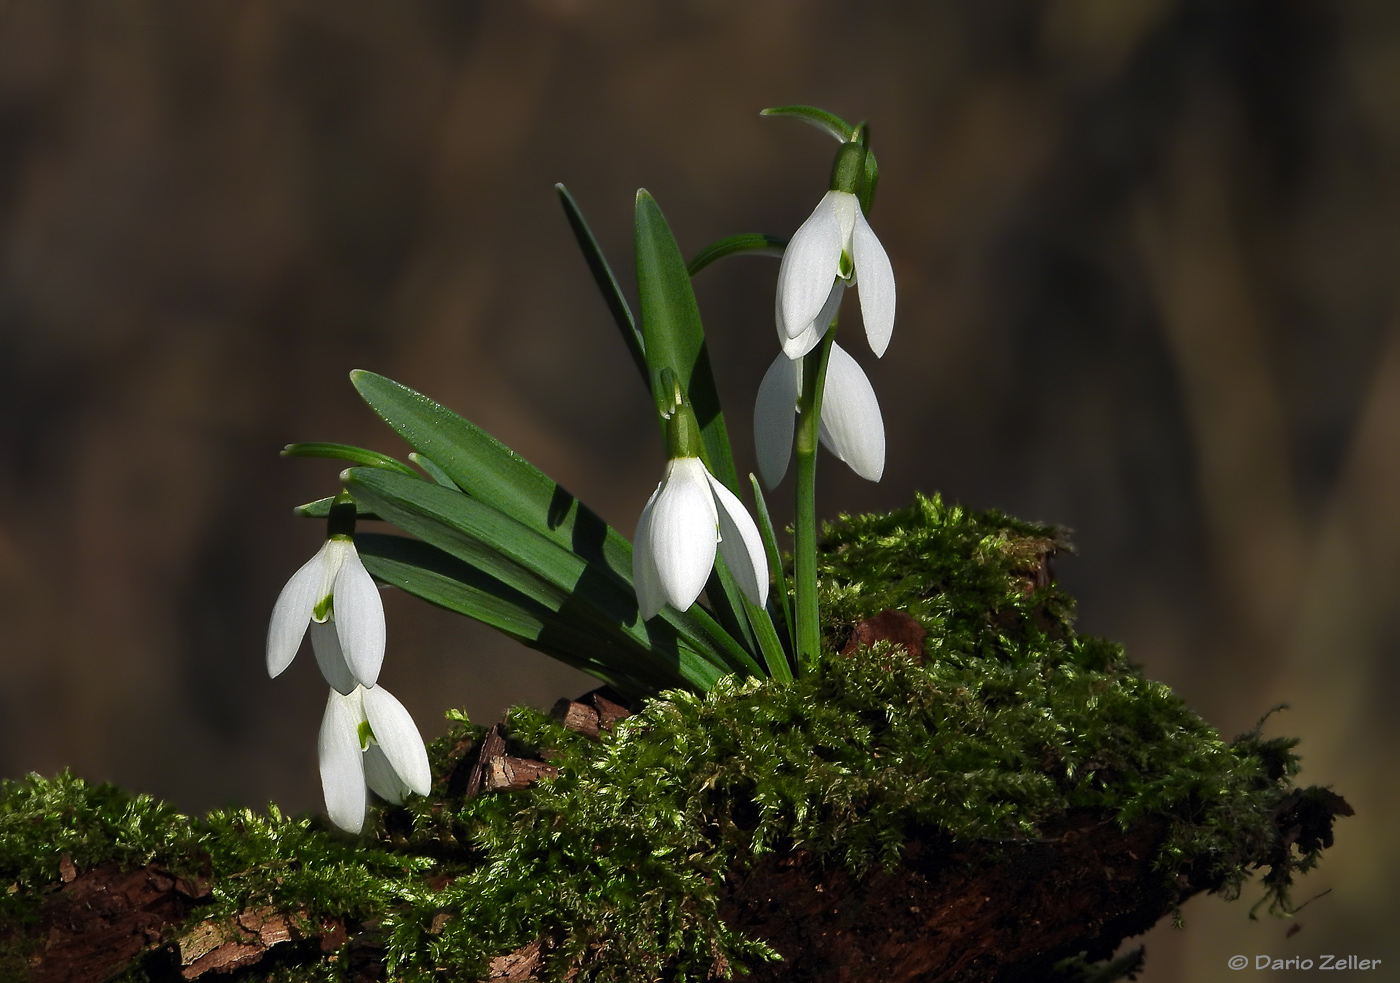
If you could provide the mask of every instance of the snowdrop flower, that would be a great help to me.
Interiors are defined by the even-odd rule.
[[[688,610],[703,589],[714,564],[717,549],[746,597],[760,607],[766,602],[769,582],[766,556],[757,526],[734,494],[710,474],[698,456],[683,456],[670,459],[663,479],[642,511],[634,539],[633,572],[642,618],[653,618],[667,602],[679,610]]]
[[[777,317],[780,339],[787,357],[797,359],[815,347],[832,321],[846,286],[858,285],[863,323],[870,346],[878,358],[886,351],[892,332],[896,302],[894,277],[888,257],[865,218],[857,193],[863,179],[865,149],[856,143],[844,144],[833,169],[832,187],[793,236],[783,254],[778,277]]]
[[[409,792],[426,795],[431,787],[431,772],[424,743],[409,713],[398,700],[382,688],[357,685],[347,693],[331,690],[319,733],[319,764],[327,812],[333,824],[351,833],[359,833],[363,826],[367,804],[367,788],[393,804],[400,804]]]
[[[372,687],[377,679],[383,659],[386,635],[385,617],[378,589],[361,561],[349,534],[334,532],[319,551],[290,578],[276,601],[269,626],[266,657],[269,676],[276,677],[292,663],[309,625],[317,658],[329,683],[338,684],[326,671],[328,647],[332,644],[357,683]]]
[[[820,412],[819,436],[822,443],[861,477],[877,482],[882,477],[885,455],[885,436],[881,412],[871,383],[853,357],[833,342],[829,355]],[[796,410],[800,393],[803,367],[802,360],[790,360],[781,353],[767,371],[758,391],[754,416],[754,440],[760,473],[767,487],[774,488],[785,476],[792,451]]]

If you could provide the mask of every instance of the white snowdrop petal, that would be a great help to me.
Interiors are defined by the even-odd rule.
[[[671,461],[651,513],[650,543],[661,591],[672,606],[683,611],[690,607],[703,589],[713,566],[716,549],[717,517],[704,466],[698,458],[678,458]]]
[[[312,622],[309,629],[312,646],[318,666],[325,681],[343,696],[349,694],[358,684],[353,674],[346,663],[340,645],[335,622],[319,623]]]
[[[762,539],[756,524],[738,497],[714,477],[706,474],[717,505],[719,536],[718,549],[738,585],[747,598],[760,607],[766,602],[769,585],[769,569]]]
[[[358,689],[345,697],[332,690],[324,713],[318,740],[320,772],[328,817],[335,825],[351,833],[359,833],[363,826],[367,800],[363,763],[358,734],[358,728],[363,716],[359,694]]]
[[[785,355],[791,360],[795,360],[808,353],[817,346],[837,315],[847,284],[839,279],[834,281],[827,299],[821,310],[804,331],[792,338],[782,337],[780,331],[780,341]]]
[[[370,789],[381,798],[395,805],[401,804],[410,790],[399,778],[379,745],[372,744],[363,754],[365,780]]]
[[[369,687],[362,691],[364,711],[375,738],[391,768],[409,790],[425,796],[431,787],[431,773],[424,742],[410,714],[397,699],[381,687]]]
[[[792,451],[798,393],[798,365],[780,353],[765,374],[757,392],[753,419],[755,448],[759,472],[766,487],[771,490],[781,482],[787,470]]]
[[[782,339],[781,344],[784,357],[791,361],[799,359],[810,352],[820,342],[822,334],[815,327],[814,321],[812,326],[792,339]]]
[[[641,618],[647,620],[655,616],[665,604],[665,597],[660,585],[660,581],[654,557],[654,546],[651,541],[652,535],[652,513],[661,489],[660,483],[642,511],[634,537],[633,560],[633,577]]]
[[[324,546],[295,572],[283,588],[274,606],[269,625],[266,655],[267,669],[270,677],[276,678],[290,665],[300,647],[322,586],[322,567],[326,550]]]
[[[347,553],[335,582],[334,597],[334,620],[344,660],[359,683],[367,687],[375,685],[383,661],[386,639],[386,627],[382,600],[371,576],[352,546]]]
[[[793,338],[803,333],[817,316],[828,299],[833,282],[838,272],[843,243],[841,229],[834,197],[840,192],[828,192],[808,218],[793,235],[782,256],[779,272],[780,294],[779,328],[786,337]]]
[[[852,254],[855,266],[863,322],[870,347],[877,357],[883,356],[891,337],[895,318],[896,296],[895,280],[888,256],[861,211],[857,209],[852,239]]]
[[[820,435],[823,443],[838,457],[862,477],[872,481],[879,481],[883,472],[885,453],[885,436],[882,416],[874,390],[865,374],[853,357],[839,346],[833,344],[828,362],[821,408]]]

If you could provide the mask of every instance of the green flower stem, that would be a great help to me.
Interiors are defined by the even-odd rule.
[[[799,397],[797,429],[795,440],[796,472],[795,542],[794,578],[795,582],[796,658],[799,674],[815,666],[820,654],[820,631],[817,593],[815,485],[821,399],[828,358],[835,331],[834,323],[817,347],[803,358],[802,389]]]

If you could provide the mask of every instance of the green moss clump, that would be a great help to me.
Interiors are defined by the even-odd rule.
[[[704,980],[774,956],[769,948],[728,926],[720,915],[725,876],[767,854],[799,848],[857,874],[897,863],[911,835],[970,841],[1035,837],[1074,810],[1094,810],[1127,828],[1148,817],[1169,830],[1155,864],[1170,892],[1180,873],[1236,896],[1253,865],[1271,865],[1264,884],[1271,904],[1285,906],[1292,875],[1316,862],[1322,838],[1291,846],[1278,834],[1274,814],[1292,795],[1293,741],[1250,734],[1228,744],[1164,686],[1144,678],[1116,645],[1073,632],[1074,603],[1046,575],[1047,556],[1067,547],[1062,531],[919,499],[913,508],[885,516],[842,519],[826,528],[820,567],[827,652],[818,668],[790,685],[726,678],[707,694],[668,691],[593,743],[536,711],[517,709],[508,718],[515,753],[540,753],[559,767],[559,775],[520,793],[453,799],[443,776],[431,796],[379,813],[367,836],[354,843],[309,820],[226,812],[197,824],[153,803],[61,778],[6,784],[0,806],[0,870],[29,896],[57,873],[46,857],[91,841],[83,858],[184,863],[205,856],[220,910],[267,902],[312,917],[337,916],[376,936],[393,980],[482,979],[489,959],[543,938],[549,943],[544,972],[555,979],[576,968],[582,980]],[[839,656],[854,625],[886,608],[909,613],[927,632],[921,659],[886,641]],[[436,775],[445,776],[474,731],[461,717],[453,732],[430,749]],[[287,980],[336,978],[322,962]]]
[[[434,864],[430,858],[395,852],[384,843],[358,841],[328,828],[318,817],[288,818],[272,804],[264,816],[248,809],[215,812],[198,822],[145,795],[131,795],[111,785],[91,785],[66,771],[51,780],[33,774],[23,780],[0,782],[0,886],[8,887],[0,895],[0,967],[22,964],[28,946],[23,930],[39,921],[44,888],[62,878],[60,864],[70,860],[77,872],[111,862],[129,870],[153,863],[173,875],[209,885],[209,893],[198,908],[197,919],[218,920],[267,905],[286,912],[313,932],[327,919],[369,920],[404,903],[408,896],[422,893],[421,874]],[[134,982],[146,979],[138,965],[127,978]]]

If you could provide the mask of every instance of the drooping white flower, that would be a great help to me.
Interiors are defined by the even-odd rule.
[[[393,804],[400,804],[409,792],[426,795],[431,787],[431,772],[424,743],[409,713],[398,700],[381,687],[356,686],[347,693],[331,690],[319,734],[319,765],[328,816],[335,825],[351,833],[361,832],[367,807],[367,788]]]
[[[846,191],[829,190],[795,234],[783,253],[778,278],[776,306],[780,340],[787,358],[797,359],[815,347],[834,316],[846,286],[857,285],[860,297],[862,318],[870,347],[879,357],[886,351],[892,332],[896,302],[895,284],[890,260],[866,220],[857,195]]]
[[[643,509],[635,534],[633,556],[633,574],[642,618],[653,618],[667,602],[679,610],[688,610],[702,591],[719,552],[746,597],[756,605],[763,605],[768,597],[769,573],[762,540],[756,525],[737,497],[710,474],[699,457],[679,457],[670,459],[663,479]]]
[[[290,578],[276,601],[269,626],[266,657],[269,676],[276,677],[292,663],[309,625],[313,625],[312,638],[325,674],[321,652],[328,643],[327,629],[332,626],[335,643],[356,683],[373,687],[383,662],[386,634],[385,617],[379,592],[348,536],[331,536],[321,549]],[[343,691],[342,683],[327,675],[327,681]]]
[[[885,432],[878,402],[868,378],[853,357],[833,342],[828,360],[820,411],[819,432],[820,442],[864,479],[880,481],[885,459]],[[766,373],[758,390],[754,415],[755,446],[760,474],[766,486],[773,489],[785,476],[792,451],[796,412],[801,386],[803,363],[780,354]]]

